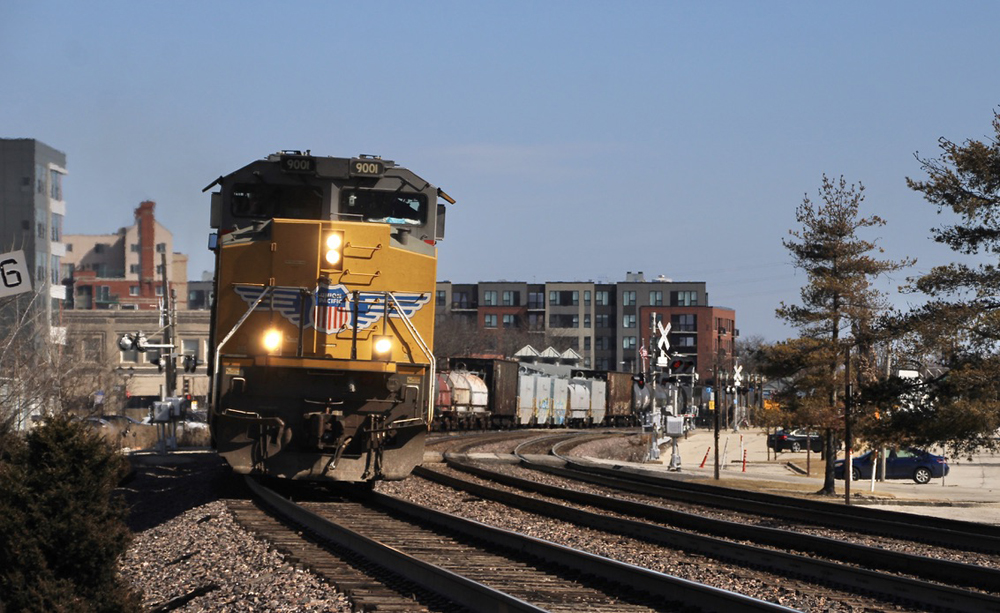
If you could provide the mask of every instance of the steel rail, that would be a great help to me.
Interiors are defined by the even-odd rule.
[[[547,485],[474,466],[449,458],[448,464],[458,469],[496,482],[559,499],[717,535],[699,535],[634,520],[611,517],[488,487],[420,467],[413,474],[486,498],[559,519],[565,519],[597,529],[621,534],[755,567],[766,567],[780,573],[804,577],[821,584],[835,583],[845,588],[880,594],[884,598],[907,601],[953,611],[1000,610],[1000,598],[990,595],[812,558],[724,540],[720,536],[810,552],[846,561],[984,589],[995,589],[1000,583],[1000,571],[966,564],[931,559],[804,534],[704,517],[651,505]]]
[[[379,565],[447,599],[471,610],[484,611],[518,611],[537,613],[545,610],[434,565],[428,563],[333,523],[281,496],[247,476],[246,482],[253,493],[262,501],[321,539],[331,539]]]

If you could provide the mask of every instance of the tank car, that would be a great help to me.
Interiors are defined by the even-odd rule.
[[[433,414],[435,369],[433,346],[437,242],[444,237],[445,202],[454,203],[445,193],[402,166],[374,156],[347,158],[313,156],[310,152],[284,151],[253,162],[212,182],[211,226],[218,230],[210,246],[216,254],[209,364],[211,369],[210,422],[213,445],[237,473],[268,475],[286,479],[331,482],[364,482],[405,478],[422,459],[425,436]]]

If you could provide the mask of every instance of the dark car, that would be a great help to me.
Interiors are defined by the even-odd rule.
[[[798,452],[804,449],[808,446],[812,451],[821,452],[823,444],[822,438],[820,434],[815,432],[810,432],[804,429],[796,429],[791,431],[781,430],[767,436],[767,447],[774,449],[777,452],[788,450],[794,452]]]
[[[912,448],[905,448],[896,450],[889,450],[885,465],[886,479],[907,479],[912,478],[917,484],[926,484],[933,478],[940,478],[946,476],[949,471],[949,467],[944,457],[923,450]],[[873,453],[870,451],[852,459],[852,480],[871,479],[873,468]],[[836,460],[834,468],[835,479],[844,479],[844,460]]]

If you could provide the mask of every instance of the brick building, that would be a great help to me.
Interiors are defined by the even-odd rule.
[[[63,263],[69,267],[69,278],[65,281],[72,286],[70,308],[86,310],[121,309],[146,310],[159,308],[163,294],[164,275],[169,281],[169,288],[175,292],[178,310],[187,308],[187,256],[173,252],[172,233],[154,219],[155,202],[145,200],[134,211],[135,223],[112,234],[102,235],[65,235],[66,251]]]

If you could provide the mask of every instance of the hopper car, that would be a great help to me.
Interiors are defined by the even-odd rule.
[[[401,165],[375,156],[327,157],[299,151],[280,151],[218,178],[204,190],[219,188],[211,196],[211,226],[217,230],[209,247],[215,252],[214,296],[211,310],[209,419],[213,446],[237,473],[267,475],[290,480],[358,483],[405,478],[422,459],[426,433],[432,420],[436,363],[433,352],[437,244],[444,236],[445,202],[455,202],[441,190]]]

